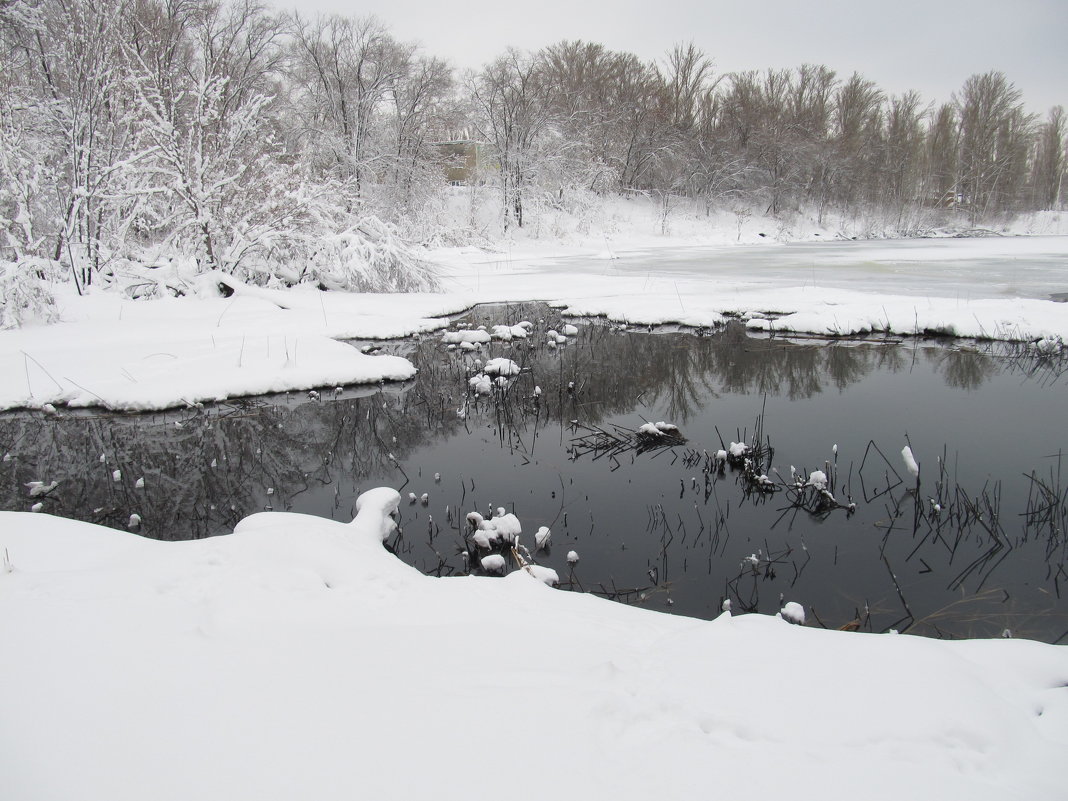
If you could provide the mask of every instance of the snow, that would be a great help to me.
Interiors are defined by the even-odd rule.
[[[527,565],[525,568],[529,573],[543,583],[550,586],[555,586],[559,585],[560,581],[558,573],[551,568],[540,565]]]
[[[490,343],[491,339],[490,333],[481,329],[463,329],[455,331],[444,331],[442,338],[446,344],[459,344],[463,343],[480,344]]]
[[[813,487],[818,490],[825,490],[828,485],[828,479],[826,473],[820,470],[814,470],[809,474],[809,478],[806,484]]]
[[[54,480],[46,484],[44,482],[33,480],[24,484],[28,488],[30,497],[36,497],[48,494],[58,486],[58,482]]]
[[[492,391],[492,381],[485,373],[479,373],[469,379],[469,385],[472,391],[477,395],[489,395]]]
[[[735,240],[703,220],[674,238],[652,233],[645,225],[622,226],[612,246],[619,258],[607,262],[592,257],[603,235],[573,242],[529,240],[502,244],[499,251],[457,247],[425,252],[440,267],[443,290],[436,293],[359,295],[310,289],[272,290],[239,285],[231,298],[220,298],[205,277],[195,297],[131,301],[118,294],[95,290],[80,298],[66,285],[55,287],[60,322],[0,331],[0,408],[97,405],[115,409],[150,410],[247,395],[409,378],[415,367],[396,356],[363,354],[340,340],[397,337],[446,329],[446,317],[479,303],[542,300],[567,308],[568,317],[596,316],[633,324],[679,323],[709,328],[735,316],[754,331],[847,334],[887,331],[907,335],[931,332],[1043,342],[1049,348],[1068,340],[1068,313],[1049,296],[1066,291],[1062,266],[1068,258],[1068,236],[781,243],[750,238],[761,244],[723,244]],[[470,349],[492,342],[492,333],[477,329],[442,333],[444,342]],[[526,321],[506,328],[513,338],[530,329]],[[548,342],[564,345],[570,322]]]
[[[641,436],[657,438],[666,436],[679,437],[679,429],[676,425],[661,421],[654,423],[648,422],[639,427],[636,433]]]
[[[829,631],[758,615],[722,615],[711,622],[666,615],[550,588],[523,569],[502,577],[426,578],[383,549],[400,495],[389,488],[362,494],[352,524],[282,512],[256,514],[241,522],[232,536],[168,543],[41,514],[0,514],[0,545],[12,572],[0,572],[0,685],[6,688],[0,726],[5,801],[188,799],[492,798],[539,799],[560,792],[560,765],[581,766],[567,773],[566,796],[630,799],[752,795],[798,799],[1063,799],[1062,757],[1068,744],[1068,649],[1024,640],[941,641],[917,637]],[[490,757],[479,743],[506,742],[508,755],[537,755],[537,766],[517,774],[515,760]]]
[[[105,293],[63,299],[63,322],[48,326],[32,325],[0,332],[0,372],[9,378],[0,385],[0,408],[35,407],[62,402],[74,407],[96,405],[114,409],[154,410],[234,397],[353,383],[409,379],[416,371],[407,360],[390,355],[369,356],[336,339],[341,336],[400,335],[417,328],[440,327],[440,321],[405,319],[403,327],[386,317],[364,317],[361,325],[347,314],[370,306],[357,296],[338,297],[318,292],[326,306],[301,311],[300,306],[307,303],[306,292],[280,293],[287,309],[256,296],[238,295],[228,300],[204,297],[133,302]]]
[[[495,358],[487,361],[484,367],[484,371],[487,376],[498,376],[511,377],[520,374],[520,366],[508,358]]]
[[[914,456],[910,446],[906,445],[902,449],[901,453],[906,469],[913,478],[918,478],[920,471],[919,466]]]
[[[522,531],[521,524],[518,518],[513,513],[507,513],[501,514],[500,509],[498,514],[488,522],[491,524],[497,533],[500,540],[505,543],[513,543],[521,535]]]
[[[466,517],[468,523],[472,530],[472,538],[479,547],[487,548],[492,544],[503,543],[507,544],[514,543],[522,531],[520,520],[514,514],[505,512],[501,507],[492,518],[487,520],[480,514],[476,512],[469,513]]]
[[[804,607],[800,604],[796,602],[787,602],[779,612],[780,617],[790,623],[797,625],[804,625],[806,619],[805,614]]]
[[[504,341],[510,341],[514,339],[525,339],[528,335],[528,331],[527,327],[521,324],[515,325],[493,325],[492,338]]]
[[[482,568],[487,573],[501,574],[505,572],[507,565],[505,558],[501,555],[497,554],[492,554],[484,557],[480,560]]]

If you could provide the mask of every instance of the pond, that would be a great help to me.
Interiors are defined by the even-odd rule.
[[[400,533],[387,544],[403,559],[430,575],[459,575],[481,563],[465,517],[502,508],[520,518],[527,558],[555,570],[564,589],[591,592],[658,610],[709,618],[729,599],[734,612],[773,613],[790,600],[806,607],[809,625],[876,631],[895,629],[933,636],[1025,636],[1055,642],[1068,636],[1065,452],[1065,355],[1040,353],[1028,346],[954,341],[827,340],[753,336],[737,325],[714,333],[663,329],[635,331],[596,321],[576,321],[578,332],[550,348],[547,330],[564,331],[560,312],[544,306],[478,307],[456,322],[460,328],[532,322],[530,338],[493,342],[476,351],[443,345],[440,335],[383,346],[412,360],[421,372],[406,384],[267,397],[160,415],[11,414],[0,417],[0,503],[5,510],[41,510],[172,540],[226,534],[243,516],[263,510],[289,510],[349,521],[359,492],[380,485],[401,490]],[[468,379],[492,357],[507,357],[523,369],[506,387],[475,397]],[[644,422],[678,425],[680,437],[636,436]],[[716,455],[734,442],[748,445],[748,452],[723,464]],[[901,455],[908,444],[921,468],[917,483]],[[534,531],[550,528],[551,547],[535,552]],[[503,549],[509,569],[517,569],[511,549]]]

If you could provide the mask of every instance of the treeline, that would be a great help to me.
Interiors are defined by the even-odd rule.
[[[927,105],[915,91],[891,97],[857,73],[843,79],[825,66],[807,64],[793,70],[754,71],[715,76],[710,59],[693,44],[676,46],[659,65],[591,43],[563,42],[533,54],[510,51],[473,76],[468,88],[474,103],[473,125],[491,145],[500,164],[505,220],[522,225],[525,193],[543,185],[583,185],[595,191],[635,191],[696,197],[708,205],[754,207],[772,214],[804,208],[848,214],[879,213],[903,230],[932,217],[931,210],[952,211],[975,223],[1008,213],[1057,207],[1062,201],[1065,166],[1065,123],[1063,107],[1052,108],[1045,122],[1026,112],[1020,93],[1001,72],[971,76],[950,103]]]
[[[450,214],[446,167],[459,163],[493,208],[496,233],[527,225],[545,209],[587,205],[610,193],[646,193],[662,199],[690,198],[712,210],[881,214],[904,232],[947,214],[964,214],[973,222],[1027,210],[1059,207],[1063,200],[1066,122],[1059,106],[1041,120],[1026,112],[1019,91],[999,72],[971,77],[949,103],[929,106],[915,92],[891,97],[860,75],[841,77],[822,65],[717,76],[708,57],[693,45],[678,46],[657,64],[592,43],[562,42],[534,53],[509,50],[479,71],[459,75],[444,61],[394,37],[378,20],[275,14],[251,0],[0,0],[0,260],[58,264],[81,285],[106,278],[122,265],[178,257],[256,280],[315,281],[328,287],[419,288],[430,280],[400,241],[457,242],[472,232]],[[477,165],[470,150],[442,147],[444,141],[480,142]]]

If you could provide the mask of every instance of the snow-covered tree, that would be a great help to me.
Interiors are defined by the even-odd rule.
[[[551,118],[551,85],[546,80],[539,58],[510,48],[506,53],[490,63],[471,79],[469,86],[476,111],[475,124],[480,134],[492,147],[497,166],[495,177],[500,189],[502,205],[502,224],[505,233],[512,224],[523,227],[526,193],[536,179],[539,149]]]
[[[50,232],[51,258],[67,262],[79,285],[88,284],[110,258],[113,232],[124,224],[121,216],[122,174],[141,156],[131,142],[131,103],[121,51],[121,32],[131,5],[125,0],[103,3],[86,0],[54,0],[40,4],[25,41],[37,70],[38,107],[57,156],[49,165],[55,193],[54,226]]]
[[[201,0],[189,3],[168,5],[155,18],[157,29],[146,31],[146,45],[129,51],[141,114],[140,136],[150,156],[149,176],[152,205],[141,211],[159,243],[195,254],[205,267],[232,271],[266,257],[274,240],[298,223],[306,201],[279,141],[271,112],[275,81],[281,60],[281,25],[253,0],[244,0],[224,6]],[[177,55],[184,55],[172,70],[160,68]]]

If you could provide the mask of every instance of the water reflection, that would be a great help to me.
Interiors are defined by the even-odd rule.
[[[996,372],[997,368],[993,358],[989,355],[970,349],[951,349],[936,357],[939,363],[941,372],[948,386],[969,390],[976,390]]]
[[[549,555],[562,578],[614,597],[711,617],[728,596],[741,608],[774,612],[782,593],[798,592],[827,625],[881,629],[901,619],[905,598],[916,629],[935,634],[987,633],[997,624],[1056,640],[1065,619],[1058,592],[1065,582],[1063,537],[1033,553],[1027,531],[1003,530],[1001,551],[954,584],[964,568],[990,551],[990,539],[973,524],[950,526],[951,514],[933,518],[928,497],[888,488],[901,436],[911,434],[918,450],[968,497],[993,497],[986,484],[1026,473],[1060,445],[1040,428],[1062,392],[1063,354],[1052,356],[1022,345],[803,340],[750,335],[739,325],[706,337],[683,332],[634,333],[604,324],[584,324],[563,348],[544,345],[546,329],[560,326],[559,312],[540,305],[474,310],[463,322],[469,326],[531,319],[536,325],[531,339],[492,344],[481,352],[446,350],[436,336],[393,346],[418,364],[420,374],[407,385],[279,396],[177,413],[131,416],[14,414],[0,417],[0,501],[5,509],[26,510],[35,502],[52,513],[124,529],[139,515],[138,533],[160,539],[187,539],[226,533],[244,516],[262,510],[296,510],[349,520],[360,491],[384,483],[432,500],[403,508],[404,537],[393,545],[404,559],[439,575],[464,571],[464,513],[507,504],[519,514],[527,531],[551,525],[556,549]],[[765,434],[787,462],[762,465],[773,481],[786,480],[791,465],[835,469],[837,498],[861,502],[856,516],[799,513],[775,493],[748,492],[739,472],[704,472],[705,459],[731,437],[752,440],[751,425],[766,406],[771,419]],[[1018,394],[1022,380],[1038,411],[1022,412],[1039,431],[1031,439],[1011,431],[985,445],[999,453],[997,476],[975,463],[954,464],[954,450],[975,437],[970,428],[953,429],[954,404],[996,397],[1002,383]],[[690,440],[686,447],[615,456],[615,466],[580,453],[573,443],[580,426],[635,426],[645,419],[676,422]],[[472,397],[466,379],[489,357],[507,356],[524,370],[498,397]],[[880,489],[865,502],[860,460],[870,438],[886,442],[884,463],[866,478]],[[1005,521],[1033,508],[1023,484],[1020,497],[997,495]],[[986,615],[953,630],[940,610],[970,605]],[[57,481],[55,490],[31,499],[26,483]],[[582,550],[582,562],[572,571],[561,560],[572,546]],[[910,404],[914,395],[922,399],[896,419],[886,410]],[[926,397],[942,399],[950,408],[937,416]],[[1002,592],[996,616],[989,610],[994,584]],[[740,568],[740,559],[757,556],[758,570]],[[997,413],[977,409],[980,423]]]

